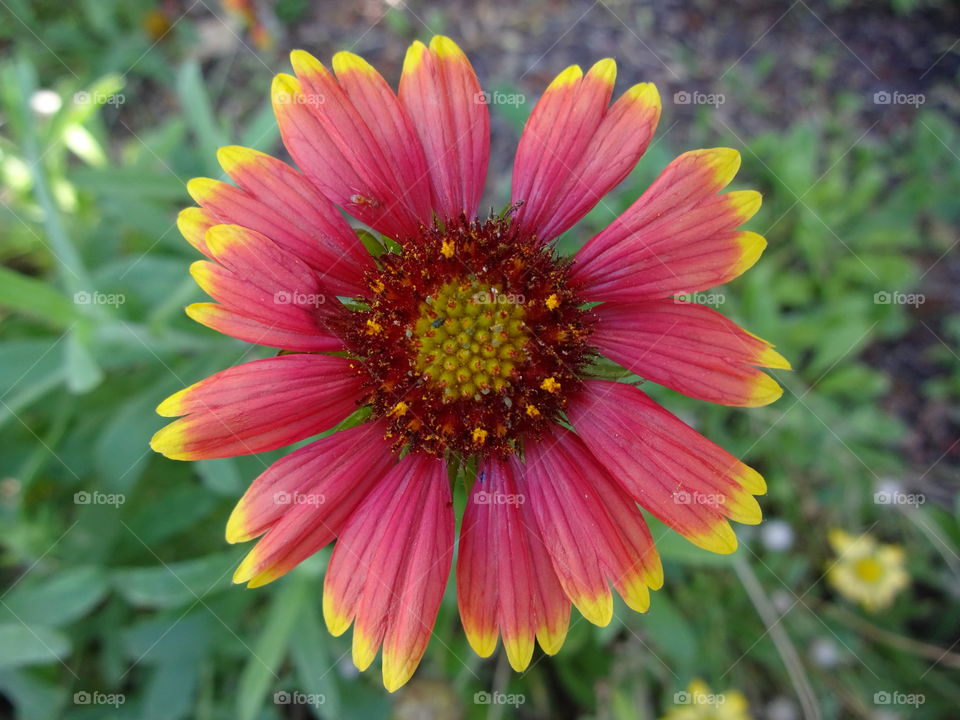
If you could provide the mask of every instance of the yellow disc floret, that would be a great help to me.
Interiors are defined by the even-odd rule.
[[[470,279],[458,279],[446,283],[420,305],[420,315],[412,331],[419,348],[415,364],[427,384],[442,389],[445,403],[460,398],[477,398],[492,391],[499,392],[510,383],[512,374],[518,363],[524,359],[529,338],[524,320],[525,312],[521,299],[502,294],[499,287],[484,286]]]

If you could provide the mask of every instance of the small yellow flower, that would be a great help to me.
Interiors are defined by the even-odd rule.
[[[866,610],[874,612],[889,606],[897,594],[909,585],[909,576],[905,568],[905,555],[901,546],[877,543],[873,536],[866,534],[855,537],[838,528],[829,532],[828,538],[837,558],[828,565],[827,578],[831,585],[846,598],[862,605]]]
[[[686,691],[679,691],[674,694],[674,705],[661,720],[751,720],[747,701],[744,695],[736,690],[729,690],[724,693],[713,693],[703,680],[695,678],[690,683]]]

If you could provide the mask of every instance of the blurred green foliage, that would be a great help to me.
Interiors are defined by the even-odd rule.
[[[892,378],[864,360],[870,347],[893,348],[915,323],[908,305],[876,303],[875,293],[918,292],[931,261],[950,250],[960,213],[960,161],[945,149],[960,147],[956,124],[926,111],[892,137],[866,136],[842,113],[736,141],[745,159],[739,182],[764,190],[765,205],[750,227],[766,235],[770,247],[756,267],[721,292],[723,312],[779,347],[796,369],[778,376],[788,391],[771,407],[748,411],[706,406],[662,389],[650,391],[704,433],[763,472],[770,487],[764,515],[790,524],[795,538],[789,551],[766,548],[758,530],[739,528],[744,546],[733,558],[708,555],[652,523],[665,559],[666,584],[643,617],[618,606],[610,627],[594,629],[575,614],[566,645],[556,658],[536,658],[530,671],[515,677],[499,654],[490,662],[475,657],[462,636],[451,585],[419,677],[396,697],[384,694],[375,671],[358,676],[349,661],[350,637],[330,638],[319,613],[325,551],[273,585],[256,592],[230,586],[229,576],[244,552],[223,541],[224,520],[245,487],[277,454],[187,464],[156,457],[146,443],[162,422],[152,410],[164,396],[221,368],[268,353],[195,326],[180,308],[202,297],[186,270],[194,255],[175,229],[175,212],[189,203],[184,182],[195,175],[219,175],[214,149],[229,142],[275,150],[277,134],[266,98],[267,68],[240,99],[223,84],[218,62],[202,65],[182,51],[192,40],[189,20],[161,42],[144,31],[145,9],[133,2],[81,3],[56,15],[49,4],[7,1],[0,72],[0,484],[0,567],[6,589],[0,597],[0,694],[22,720],[117,718],[151,719],[308,717],[308,709],[276,702],[275,693],[314,693],[317,717],[333,718],[411,717],[418,708],[433,707],[437,717],[509,717],[514,707],[475,704],[474,693],[493,690],[523,695],[522,717],[657,718],[694,676],[718,689],[740,687],[756,708],[800,696],[828,717],[872,717],[875,692],[922,693],[924,718],[949,717],[960,700],[955,654],[943,655],[960,633],[960,616],[943,612],[958,596],[958,513],[954,498],[910,509],[875,503],[872,493],[888,477],[910,484],[901,449],[904,422],[883,408]],[[832,593],[821,580],[829,555],[825,531],[835,526],[871,532],[906,547],[914,587],[881,616],[866,616]],[[628,205],[680,149],[667,141],[655,143],[633,176],[560,243],[567,253]],[[932,344],[933,364],[952,369],[914,387],[957,405],[960,376],[952,349],[960,338],[960,314],[943,319],[944,347]],[[699,145],[732,144],[705,112],[689,132]],[[501,122],[519,129],[529,108],[495,107]],[[410,18],[391,10],[387,20],[399,35],[409,32]],[[123,697],[115,707],[90,703],[93,693]],[[832,664],[811,650],[833,647]],[[305,10],[297,3],[283,4],[294,19]]]

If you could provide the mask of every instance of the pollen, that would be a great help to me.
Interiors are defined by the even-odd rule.
[[[445,403],[460,398],[479,400],[482,395],[503,390],[511,383],[516,366],[526,358],[529,340],[524,321],[525,312],[522,304],[502,293],[500,287],[483,285],[472,277],[443,284],[434,294],[428,295],[419,307],[420,315],[414,326],[413,335],[419,348],[415,363],[425,382],[441,391]]]
[[[385,419],[388,436],[397,452],[423,452],[439,457],[502,457],[523,452],[527,440],[541,437],[563,417],[569,395],[583,389],[579,376],[594,354],[589,339],[595,320],[569,279],[570,262],[528,234],[507,213],[487,219],[448,218],[420,228],[417,235],[396,238],[396,247],[378,257],[377,266],[365,277],[368,294],[357,298],[361,308],[345,317],[340,331],[352,355],[363,361],[353,369],[361,377],[365,393],[362,402],[371,409],[373,417]]]
[[[560,388],[560,383],[556,381],[555,377],[548,377],[540,384],[540,388],[545,390],[551,393],[556,393]]]

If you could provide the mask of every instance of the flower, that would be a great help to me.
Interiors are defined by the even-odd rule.
[[[724,693],[712,693],[709,687],[700,679],[692,679],[686,691],[675,692],[673,700],[675,704],[661,720],[751,720],[747,701],[743,694],[736,690],[729,690]]]
[[[878,543],[873,536],[866,534],[855,537],[840,529],[832,529],[828,535],[828,540],[837,557],[827,565],[827,578],[830,584],[847,599],[857,602],[870,612],[875,612],[890,605],[898,593],[909,585],[909,576],[905,568],[905,555],[903,549],[896,545]]]
[[[283,142],[299,169],[247,147],[223,147],[217,156],[233,184],[199,177],[187,185],[198,204],[178,216],[181,232],[207,259],[191,266],[196,281],[216,302],[190,305],[187,315],[219,332],[286,352],[226,369],[167,398],[157,412],[181,417],[154,435],[151,447],[172,459],[191,460],[270,451],[342,426],[274,463],[254,481],[228,520],[226,535],[231,544],[260,538],[235,572],[234,581],[256,587],[272,581],[336,539],[324,582],[323,613],[330,632],[339,635],[353,625],[353,662],[365,670],[381,648],[384,685],[393,692],[410,678],[425,651],[449,576],[456,537],[450,478],[466,474],[468,499],[461,526],[456,567],[458,607],[469,642],[482,657],[492,654],[501,636],[509,661],[518,671],[529,665],[536,639],[546,653],[557,653],[566,636],[571,604],[596,625],[612,618],[611,583],[631,608],[644,612],[664,577],[657,552],[638,504],[701,547],[727,554],[737,546],[729,521],[759,523],[765,483],[758,473],[690,428],[632,384],[592,378],[590,368],[599,353],[645,378],[699,399],[751,407],[773,402],[783,391],[757,367],[789,368],[773,347],[706,307],[675,299],[734,279],[756,261],[766,242],[739,228],[761,205],[756,191],[721,192],[739,168],[739,153],[725,147],[688,152],[675,160],[637,201],[571,259],[559,258],[550,242],[574,225],[632,170],[653,135],[662,108],[653,84],[636,84],[612,103],[615,61],[602,59],[585,74],[576,65],[561,72],[535,106],[518,145],[510,209],[486,219],[477,217],[490,153],[488,102],[465,55],[450,39],[439,36],[409,48],[396,95],[374,68],[353,53],[337,53],[329,70],[303,50],[291,54],[296,77],[280,73],[273,82],[273,102]],[[339,209],[372,228],[362,243]]]

